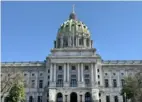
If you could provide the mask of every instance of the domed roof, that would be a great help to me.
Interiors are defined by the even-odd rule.
[[[90,33],[87,26],[82,22],[79,20],[77,20],[75,12],[74,11],[69,15],[69,19],[67,20],[62,24],[61,25],[59,29],[58,30],[58,35],[56,36],[63,36],[75,34],[74,35],[84,36],[85,38],[85,36],[88,37],[90,36]]]

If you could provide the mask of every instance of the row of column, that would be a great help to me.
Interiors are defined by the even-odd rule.
[[[68,47],[72,47],[71,46],[73,47],[76,46],[77,47],[82,46],[91,48],[91,43],[92,43],[90,39],[89,38],[83,38],[83,40],[82,45],[79,44],[79,40],[82,38],[76,37],[76,40],[70,38],[73,38],[71,36],[66,39],[68,43]],[[60,39],[61,40],[56,40],[56,44],[57,42],[56,47],[59,48],[57,47],[62,48],[64,47],[64,46],[63,42],[64,44],[64,40],[62,36]],[[88,42],[89,46],[87,46],[87,39],[90,40]],[[60,43],[60,47],[58,44]],[[60,41],[61,42],[59,42],[59,41]]]
[[[77,68],[78,82],[84,83],[84,67],[83,63],[79,63],[78,65],[77,63]],[[70,80],[70,68],[71,70],[69,63],[64,63],[63,68],[64,72],[63,70],[64,76],[64,82],[69,82]],[[56,82],[56,75],[57,65],[55,63],[51,63],[50,68],[50,82]],[[96,83],[97,79],[97,69],[95,64],[93,63],[91,63],[91,81],[93,86],[95,81]]]

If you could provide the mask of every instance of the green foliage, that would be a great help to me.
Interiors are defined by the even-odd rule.
[[[11,89],[9,93],[9,97],[8,95],[9,99],[9,102],[15,102],[24,101],[25,99],[24,85],[20,83],[15,83]]]
[[[142,74],[141,73],[137,73],[137,74],[133,76],[129,76],[124,79],[125,81],[124,87],[123,85],[121,92],[121,95],[125,95],[126,93],[127,99],[131,99],[132,101],[133,102],[142,102],[141,100],[142,92]]]

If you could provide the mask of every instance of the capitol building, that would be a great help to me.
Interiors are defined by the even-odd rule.
[[[25,89],[26,98],[26,102],[124,102],[125,96],[120,95],[121,89],[124,84],[124,77],[131,75],[131,76],[138,72],[142,67],[142,60],[103,60],[100,55],[96,53],[96,48],[93,48],[93,40],[91,40],[91,36],[90,32],[85,24],[77,19],[76,14],[73,10],[69,17],[59,28],[57,32],[57,35],[54,42],[54,46],[51,50],[51,52],[46,58],[43,62],[36,62],[32,61],[28,62],[2,62],[2,76],[8,76],[9,73],[4,73],[4,69],[17,69],[22,71],[24,77]],[[2,101],[4,102],[4,98]]]

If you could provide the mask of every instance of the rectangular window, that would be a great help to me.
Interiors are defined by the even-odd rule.
[[[90,80],[89,79],[85,79],[85,84],[88,85],[90,84]]]
[[[113,79],[113,87],[117,87],[117,83],[116,79]]]
[[[121,79],[121,84],[123,88],[124,85],[124,81],[125,83],[124,79]]]
[[[39,88],[43,88],[43,80],[39,80]]]
[[[35,88],[35,80],[32,80],[32,83],[31,88]]]
[[[109,86],[108,79],[105,79],[105,87],[108,88]]]
[[[110,96],[106,96],[106,102],[110,102]]]
[[[42,96],[38,96],[38,102],[42,102]]]
[[[62,79],[63,76],[62,75],[58,75],[58,78],[61,79]]]
[[[118,102],[118,96],[114,96],[114,102]]]
[[[62,66],[57,67],[59,68],[59,71],[62,71]]]
[[[58,87],[63,87],[63,80],[62,79],[58,79],[56,85]]]
[[[67,95],[65,95],[65,102],[67,102]]]
[[[84,78],[85,76],[85,78],[89,78],[89,74],[85,74]]]
[[[71,84],[70,82],[71,86],[72,87],[77,87],[77,80],[75,79],[71,79]]]
[[[86,65],[85,68],[86,72],[87,71],[89,70],[89,66]]]

